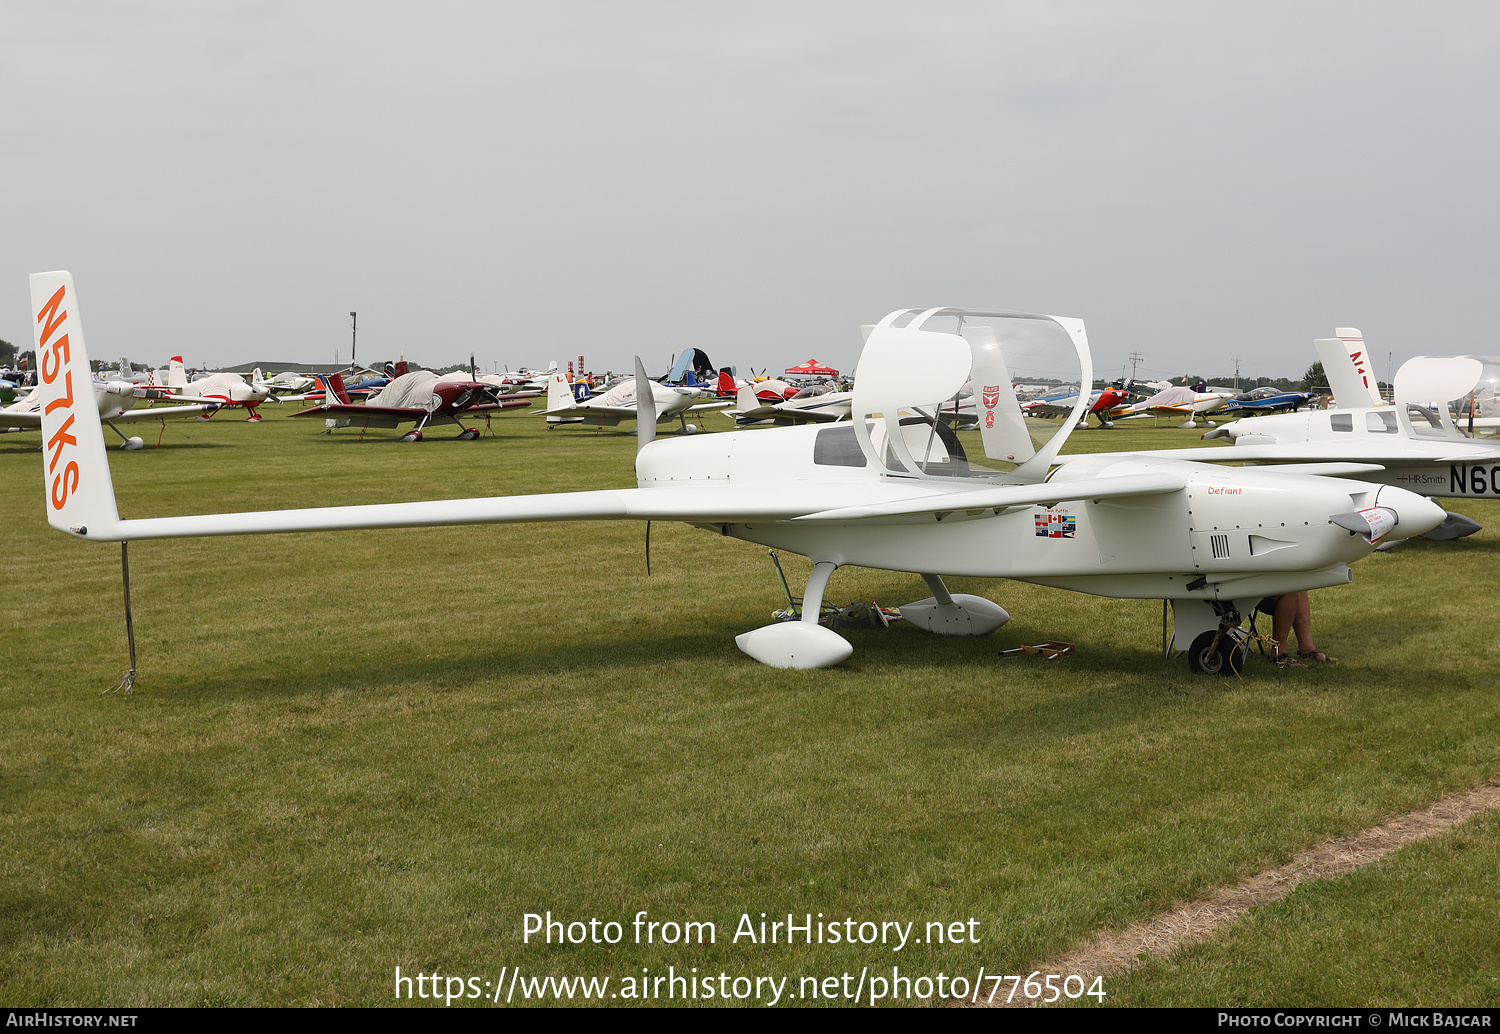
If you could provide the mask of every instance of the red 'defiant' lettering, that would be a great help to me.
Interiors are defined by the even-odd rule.
[[[60,407],[67,413],[67,418],[45,445],[49,453],[48,474],[56,471],[65,449],[77,446],[77,438],[68,432],[76,417],[71,411],[74,401],[70,371],[66,369],[70,356],[68,335],[64,333],[48,346],[53,334],[67,320],[68,312],[61,307],[65,299],[66,286],[60,286],[38,313],[36,319],[43,327],[38,346],[40,370],[44,384],[52,384],[60,372],[64,374],[64,393],[47,404],[44,411],[47,416]],[[80,467],[70,459],[52,479],[48,500],[56,511],[63,508],[70,494],[78,489],[80,481]]]

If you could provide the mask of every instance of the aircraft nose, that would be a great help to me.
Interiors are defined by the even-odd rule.
[[[1376,499],[1377,507],[1393,511],[1397,524],[1390,534],[1392,538],[1403,539],[1418,536],[1435,528],[1446,519],[1446,511],[1431,499],[1413,492],[1393,486],[1382,487]]]

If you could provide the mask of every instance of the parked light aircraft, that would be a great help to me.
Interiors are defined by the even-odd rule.
[[[281,396],[283,392],[294,394],[304,392],[315,385],[314,378],[286,370],[271,377],[265,377],[260,368],[255,368],[250,377],[250,384],[256,390]]]
[[[220,373],[207,375],[189,382],[182,358],[174,355],[169,361],[166,384],[144,389],[145,397],[211,405],[208,417],[221,406],[237,406],[246,408],[250,414],[245,418],[253,423],[262,420],[256,408],[269,398],[276,399],[269,391],[253,387],[238,374]]]
[[[549,384],[547,409],[543,413],[550,428],[565,423],[574,423],[614,427],[624,420],[638,418],[637,396],[640,380],[626,380],[598,396],[578,399],[563,376],[554,373]],[[651,395],[656,422],[678,419],[683,434],[694,434],[697,426],[685,422],[687,413],[726,408],[732,403],[726,400],[704,400],[698,389],[670,386],[647,380],[647,386]]]
[[[1120,389],[1098,389],[1091,392],[1089,405],[1083,420],[1078,424],[1079,430],[1087,426],[1087,416],[1091,414],[1097,417],[1102,428],[1112,428],[1113,424],[1108,418],[1109,414],[1131,398],[1128,392]],[[1028,414],[1048,417],[1070,415],[1077,402],[1079,393],[1074,391],[1033,399],[1025,408]]]
[[[1222,408],[1235,396],[1233,392],[1198,391],[1191,387],[1174,385],[1149,398],[1115,411],[1115,418],[1125,418],[1137,416],[1175,414],[1187,416],[1186,421],[1178,426],[1186,428],[1197,427],[1196,418],[1203,415],[1205,424],[1212,426],[1206,415]]]
[[[771,422],[779,424],[821,422],[825,423],[848,419],[853,392],[843,391],[797,393],[793,398],[782,401],[765,401],[759,397],[754,383],[747,383],[738,389],[736,408],[724,412],[738,423]]]
[[[799,622],[773,624],[736,637],[751,658],[781,668],[834,666],[853,652],[847,640],[816,622],[829,576],[842,564],[920,573],[933,595],[901,609],[908,624],[940,634],[985,635],[1010,616],[987,598],[949,592],[940,574],[1011,578],[1104,596],[1169,599],[1178,610],[1178,627],[1194,631],[1188,662],[1200,670],[1233,670],[1245,654],[1235,635],[1242,616],[1259,597],[1348,582],[1350,563],[1368,554],[1382,538],[1419,535],[1443,520],[1441,508],[1404,489],[1336,478],[1140,455],[1092,457],[1051,470],[1087,399],[1047,443],[1032,442],[1012,391],[985,394],[981,436],[986,456],[1012,462],[1008,471],[971,467],[947,424],[901,414],[955,396],[965,382],[1010,386],[1004,350],[1030,342],[1076,354],[1084,384],[1093,377],[1084,325],[1077,319],[962,309],[898,310],[873,329],[863,349],[851,423],[726,433],[656,441],[655,396],[638,358],[636,489],[120,520],[95,406],[79,405],[66,384],[88,379],[88,361],[71,274],[53,271],[30,278],[37,354],[43,356],[44,504],[51,527],[78,538],[122,542],[154,538],[558,520],[675,520],[813,559]]]
[[[415,428],[399,437],[402,442],[422,441],[424,429],[431,423],[452,424],[459,427],[458,440],[474,440],[480,438],[480,430],[462,424],[460,416],[482,416],[504,409],[530,406],[530,401],[500,397],[502,389],[470,379],[459,372],[456,379],[448,379],[428,371],[419,370],[400,373],[384,387],[361,403],[354,403],[344,391],[340,374],[317,378],[325,390],[322,404],[291,414],[295,418],[322,418],[330,426],[354,426],[363,431],[372,428],[396,428],[407,422],[416,423]]]
[[[1227,402],[1220,412],[1225,415],[1247,410],[1256,413],[1270,413],[1288,410],[1295,412],[1319,396],[1314,392],[1280,392],[1270,387],[1262,387],[1235,396]]]
[[[137,386],[124,381],[90,382],[97,404],[97,417],[122,439],[121,449],[135,452],[143,447],[143,439],[133,436],[127,437],[115,424],[193,416],[210,412],[217,408],[215,404],[198,404],[178,406],[160,406],[136,410],[131,408],[141,396]],[[35,392],[11,406],[0,410],[0,434],[41,429],[43,425],[42,398],[40,393]]]
[[[1395,375],[1395,404],[1370,405],[1373,389],[1346,347],[1345,334],[1338,337],[1314,342],[1337,402],[1338,409],[1272,415],[1227,423],[1202,436],[1234,443],[1230,449],[1161,450],[1160,456],[1192,456],[1209,460],[1266,464],[1345,463],[1362,481],[1395,485],[1429,497],[1500,498],[1500,445],[1464,436],[1445,401],[1467,397],[1479,384],[1500,382],[1500,357],[1413,357]],[[1480,525],[1464,515],[1450,513],[1429,538],[1456,538],[1480,530]]]

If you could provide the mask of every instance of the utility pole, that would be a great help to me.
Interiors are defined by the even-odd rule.
[[[356,360],[357,326],[357,313],[351,310],[350,314],[352,321],[351,348],[351,367],[355,366]]]
[[[1239,389],[1240,369],[1240,360],[1237,356],[1233,361],[1235,364],[1235,380],[1234,382],[1235,390],[1238,394]]]
[[[1129,359],[1132,365],[1131,378],[1132,383],[1136,380],[1136,376],[1138,364],[1145,358],[1137,351],[1130,354]]]

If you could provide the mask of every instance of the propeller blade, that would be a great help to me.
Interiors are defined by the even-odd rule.
[[[654,440],[656,432],[656,406],[651,382],[645,372],[641,359],[636,355],[635,364],[636,404],[638,421],[637,434],[638,452]]]

